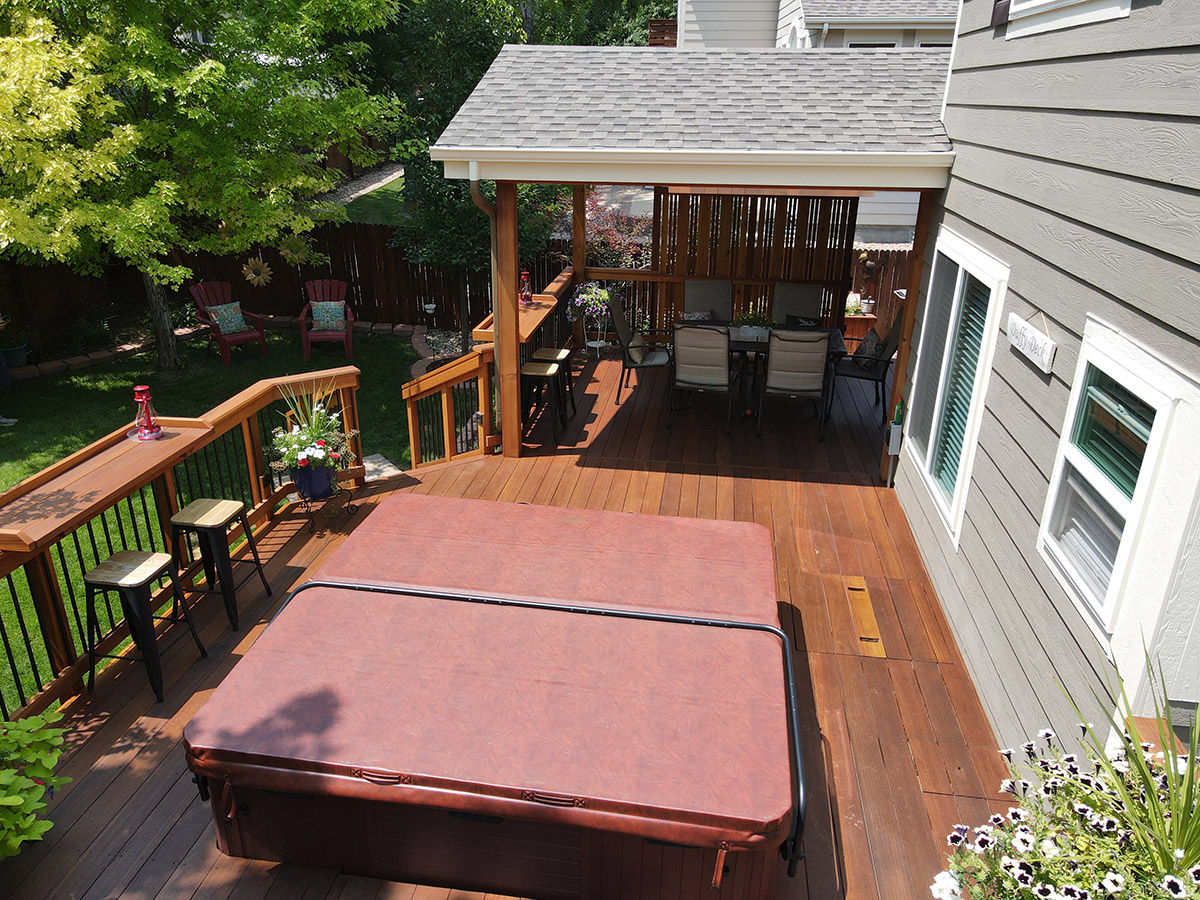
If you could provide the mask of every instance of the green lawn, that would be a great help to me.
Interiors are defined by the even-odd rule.
[[[364,224],[397,225],[402,218],[404,207],[402,193],[404,180],[402,175],[345,205],[349,221]]]
[[[256,344],[233,348],[233,364],[223,367],[215,351],[206,351],[204,336],[180,345],[187,367],[183,373],[169,377],[153,372],[154,354],[144,353],[104,365],[12,384],[0,390],[0,415],[19,419],[17,426],[0,429],[0,491],[133,420],[132,385],[149,383],[159,415],[192,417],[200,415],[259,379],[341,366],[347,364],[340,344],[314,344],[311,361],[302,360],[298,331],[268,332],[269,356],[265,360]],[[358,400],[364,454],[380,453],[405,469],[409,464],[406,411],[398,387],[407,380],[416,355],[409,341],[398,337],[355,334],[353,363],[362,370]]]

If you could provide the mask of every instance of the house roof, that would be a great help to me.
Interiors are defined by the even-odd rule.
[[[840,180],[811,181],[811,175],[773,173],[767,182],[765,171],[733,177],[732,168],[801,168],[821,165],[866,166],[889,160],[891,167],[935,167],[944,170],[930,183],[896,185],[853,181],[865,187],[936,187],[944,184],[952,148],[939,118],[949,57],[944,50],[698,50],[653,48],[530,46],[506,46],[431,150],[434,159],[445,161],[447,177],[468,177],[468,164],[476,163],[476,177],[520,180],[702,184],[845,184]],[[647,170],[656,177],[629,180],[633,164],[685,171]],[[543,168],[517,176],[516,169],[536,163]]]
[[[951,20],[956,19],[958,12],[958,0],[803,0],[803,15],[809,23],[830,20],[865,18],[879,19],[890,18],[905,20],[945,18]]]

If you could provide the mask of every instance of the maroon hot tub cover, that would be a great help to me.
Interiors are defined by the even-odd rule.
[[[437,591],[778,626],[770,536],[761,526],[406,495],[384,500],[326,562],[315,579],[329,584],[299,590],[184,730],[188,765],[214,787],[214,809],[224,850],[276,859],[262,828],[249,810],[268,807],[267,795],[363,802],[362,819],[379,820],[382,809],[408,807],[557,827],[592,834],[617,834],[719,852],[718,874],[726,851],[774,851],[788,835],[794,804],[788,705],[780,638],[768,631],[473,602],[420,594]],[[345,853],[316,861],[367,874],[389,874],[370,860],[377,839],[350,839]],[[231,838],[238,818],[258,837]],[[343,802],[337,815],[355,819]]]

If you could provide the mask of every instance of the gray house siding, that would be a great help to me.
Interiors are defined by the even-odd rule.
[[[1200,100],[1200,4],[1187,0],[1135,3],[1130,17],[1009,40],[990,24],[992,0],[965,0],[944,119],[958,156],[931,231],[929,260],[938,228],[942,224],[1011,266],[1001,329],[1010,310],[1031,320],[1059,343],[1052,374],[1044,375],[1013,350],[1002,332],[997,342],[957,551],[913,461],[902,453],[896,488],[947,614],[998,735],[1008,745],[1024,740],[1046,726],[1068,733],[1079,719],[1062,688],[1094,718],[1113,672],[1104,649],[1036,549],[1037,536],[1088,313],[1097,314],[1185,371],[1200,372]],[[1180,646],[1198,646],[1199,615],[1174,617],[1187,632]]]

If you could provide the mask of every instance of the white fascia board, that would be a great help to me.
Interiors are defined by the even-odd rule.
[[[862,29],[907,28],[953,28],[958,20],[954,17],[893,17],[855,17],[810,19],[813,28],[826,24],[831,28],[850,30]]]
[[[808,187],[841,187],[908,190],[945,188],[955,153],[791,151],[617,150],[537,148],[434,148],[430,152],[433,160],[444,162],[445,178],[468,179],[474,162],[478,178],[492,180],[559,183],[655,184]]]

